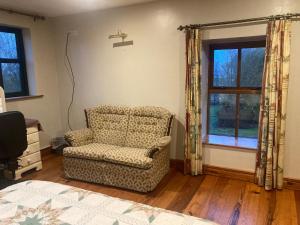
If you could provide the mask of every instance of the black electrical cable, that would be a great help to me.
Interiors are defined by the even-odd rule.
[[[68,65],[65,64],[66,67],[71,76],[72,80],[72,91],[71,100],[69,104],[67,112],[68,126],[71,131],[72,129],[70,120],[71,108],[72,106],[74,101],[75,85],[75,79],[73,70],[68,53],[69,39],[69,38],[71,34],[69,31],[67,34],[65,49],[65,57],[67,60]]]

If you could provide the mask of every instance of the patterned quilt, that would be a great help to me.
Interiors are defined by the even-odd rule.
[[[93,192],[80,189],[65,185],[43,181],[27,181],[14,185],[0,191],[0,225],[71,225],[75,224],[82,225],[171,225],[213,225],[214,223],[201,219],[137,203],[130,201],[124,200]]]

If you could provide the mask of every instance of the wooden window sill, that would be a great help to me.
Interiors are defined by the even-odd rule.
[[[42,95],[33,95],[31,96],[24,96],[16,97],[6,98],[6,102],[20,101],[34,99],[38,98],[42,98],[44,96]]]
[[[208,135],[208,136],[205,140],[204,145],[207,146],[221,147],[222,149],[235,150],[257,151],[257,139],[251,138],[239,138],[224,136],[212,135]]]

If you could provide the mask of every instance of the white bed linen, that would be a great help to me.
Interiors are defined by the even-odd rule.
[[[41,181],[26,181],[4,189],[0,191],[0,225],[14,225],[18,224],[23,225],[66,225],[70,224],[87,225],[157,225],[212,225],[216,223],[205,220],[178,213],[165,210],[129,201],[111,197],[106,195],[51,182]]]

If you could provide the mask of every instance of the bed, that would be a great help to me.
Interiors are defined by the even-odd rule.
[[[214,225],[215,223],[202,219],[141,204],[130,201],[120,199],[97,193],[60,184],[44,181],[32,181],[30,180],[10,186],[0,191],[0,224],[3,225],[30,225],[67,225],[71,224],[86,225],[148,225]]]

